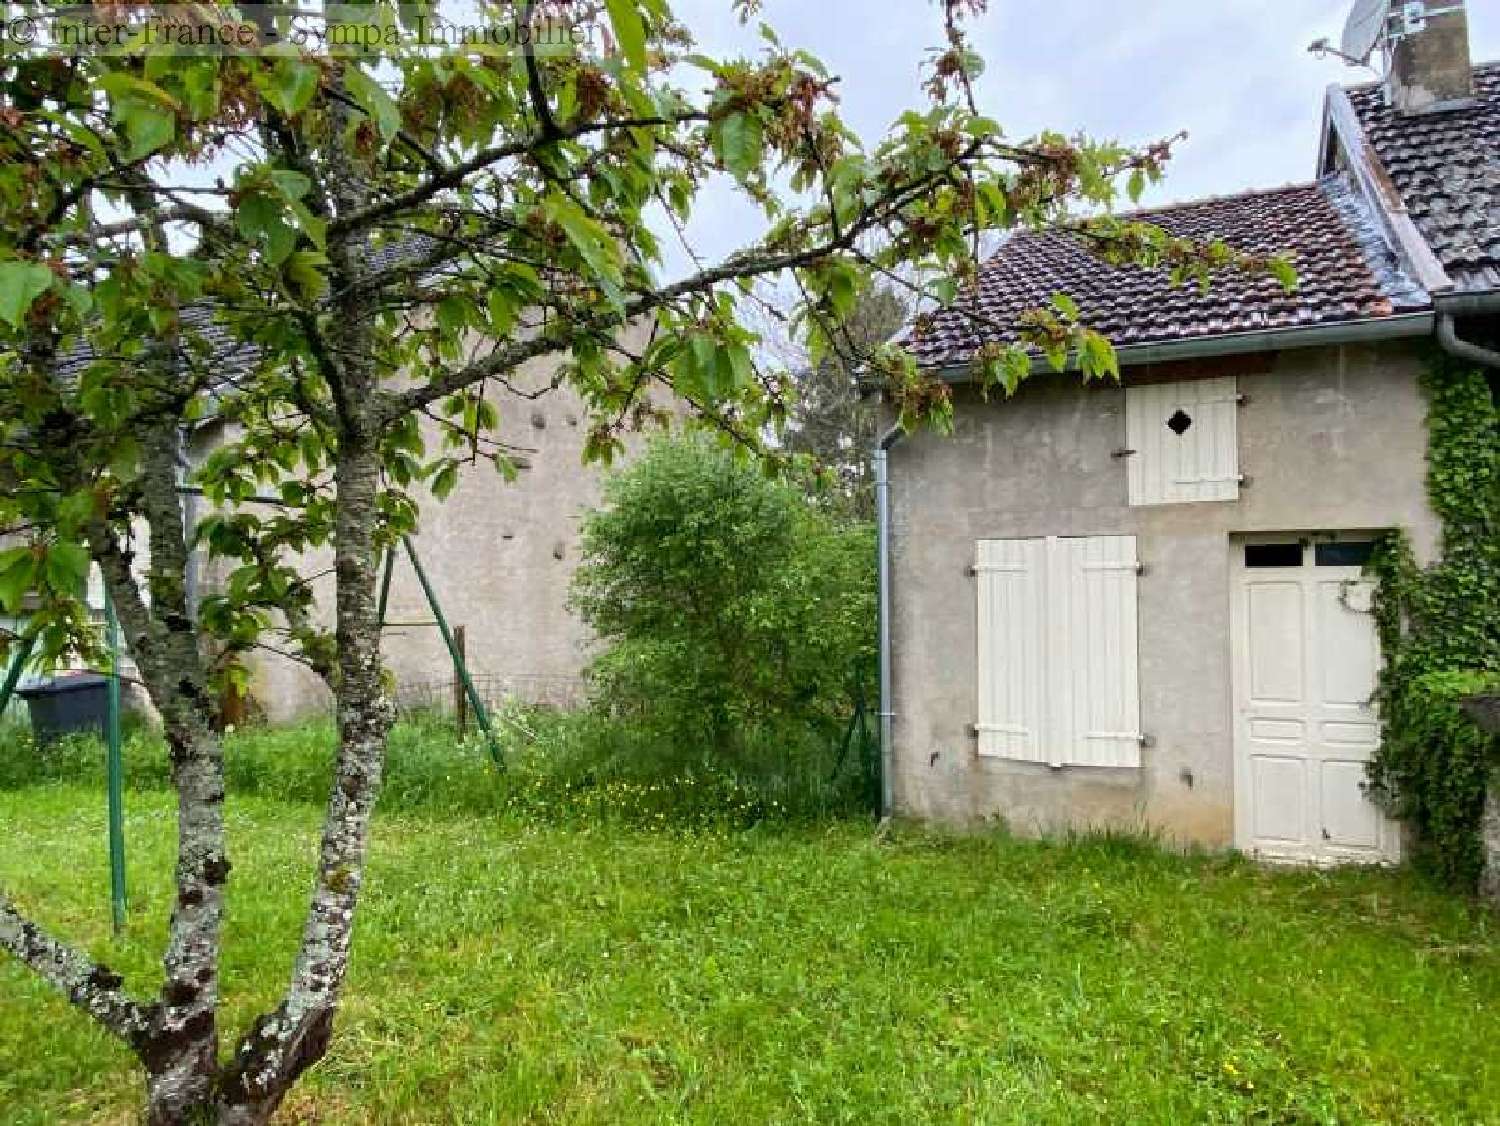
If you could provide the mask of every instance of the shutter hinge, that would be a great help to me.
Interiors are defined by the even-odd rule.
[[[1138,735],[1138,744],[1141,748],[1146,749],[1153,748],[1156,744],[1155,736],[1145,733]]]
[[[1112,451],[1110,455],[1112,459],[1122,459],[1136,455],[1138,451],[1134,449],[1121,447]]]
[[[1134,569],[1137,576],[1145,576],[1148,572],[1148,568],[1146,563],[1138,561],[1135,565]]]
[[[1234,401],[1236,405],[1242,407],[1246,405],[1250,402],[1250,396],[1243,392],[1237,392],[1234,397]]]
[[[1238,485],[1242,488],[1248,487],[1252,484],[1253,479],[1250,475],[1240,474],[1237,478]]]

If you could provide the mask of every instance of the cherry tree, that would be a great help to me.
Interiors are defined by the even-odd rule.
[[[176,892],[158,987],[148,995],[43,928],[0,888],[0,944],[134,1050],[144,1072],[150,1122],[263,1123],[329,1044],[347,966],[392,709],[382,675],[375,571],[381,552],[417,526],[420,499],[443,498],[470,462],[512,470],[496,403],[541,361],[586,404],[589,458],[609,459],[631,431],[662,422],[669,401],[695,426],[756,450],[788,414],[795,382],[763,362],[746,310],[762,280],[779,280],[798,295],[789,323],[817,363],[833,329],[878,278],[946,303],[973,281],[982,235],[1067,222],[1102,255],[1205,279],[1219,267],[1288,269],[1107,215],[1109,205],[1159,177],[1172,143],[1133,148],[1052,134],[1012,140],[980,108],[973,84],[982,66],[964,31],[985,0],[936,0],[925,99],[867,144],[838,116],[839,84],[817,59],[765,32],[753,58],[705,58],[666,0],[524,0],[467,4],[465,22],[504,30],[486,46],[437,49],[419,33],[437,10],[383,1],[316,11],[316,34],[288,7],[202,3],[170,9],[171,32],[235,49],[32,50],[0,56],[0,608],[29,611],[19,635],[49,660],[99,645],[78,591],[97,563],[169,745],[177,808]],[[231,860],[225,836],[223,756],[214,723],[216,693],[243,680],[245,654],[271,644],[324,676],[337,702],[338,751],[301,943],[280,1003],[233,1039],[221,1025],[220,947]],[[1062,295],[995,333],[1013,342],[975,355],[975,379],[1011,391],[1040,357],[1090,378],[1117,375],[1113,351]],[[677,237],[712,184],[729,183],[761,219],[736,252],[665,277],[663,237]],[[950,390],[894,345],[864,357],[904,425],[946,424]],[[211,422],[225,437],[187,483],[209,498],[207,513],[185,521],[184,435]],[[330,549],[337,594],[328,631],[299,560]],[[228,580],[198,600],[188,596],[194,552],[224,561]],[[93,19],[146,20],[145,5],[99,5]]]

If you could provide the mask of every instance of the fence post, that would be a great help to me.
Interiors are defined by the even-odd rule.
[[[127,903],[125,868],[123,814],[123,770],[121,740],[120,630],[112,601],[106,588],[105,598],[106,633],[110,659],[107,689],[107,799],[112,921],[117,934],[124,928]]]
[[[468,701],[463,678],[463,669],[466,664],[466,626],[458,625],[453,630],[454,650],[453,702],[457,732],[461,739],[466,733],[468,718]]]
[[[479,727],[485,734],[490,755],[496,767],[503,770],[504,762],[498,741],[489,722],[489,716],[470,678],[466,664],[455,649],[452,634],[428,577],[420,562],[410,536],[404,536],[403,541],[406,552],[413,566],[440,633],[455,663]]]

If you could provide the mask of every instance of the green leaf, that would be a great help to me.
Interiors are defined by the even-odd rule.
[[[431,490],[435,498],[441,501],[447,498],[456,486],[458,479],[458,468],[457,463],[448,460],[434,476],[431,483]]]
[[[593,273],[592,282],[600,287],[615,305],[621,304],[624,298],[618,286],[621,278],[618,260],[618,248],[612,238],[575,203],[565,195],[557,193],[547,198],[543,206],[548,216],[560,226],[568,240]]]
[[[314,250],[301,250],[289,255],[284,266],[284,273],[288,282],[304,300],[311,302],[322,296],[329,286],[322,269],[329,263],[325,254]]]
[[[498,337],[504,337],[508,335],[515,322],[518,307],[512,296],[507,290],[496,288],[490,291],[487,297],[487,304],[490,323],[490,331]]]
[[[614,34],[630,67],[639,72],[644,72],[647,64],[645,27],[635,0],[605,0]]]
[[[1023,346],[1013,346],[1006,351],[1000,366],[1000,379],[1008,396],[1012,395],[1031,372],[1031,358]]]
[[[134,99],[115,104],[115,118],[123,125],[128,143],[125,155],[128,160],[137,160],[161,148],[172,140],[176,131],[176,118],[173,112],[160,106]]]
[[[25,595],[32,588],[36,575],[36,558],[29,547],[20,547],[0,554],[0,608],[8,614],[13,614],[18,610]]]
[[[467,329],[473,304],[466,297],[459,294],[448,294],[439,301],[436,308],[436,319],[440,329],[444,332],[453,335],[460,334]]]
[[[305,175],[293,169],[271,169],[268,177],[288,202],[299,200],[311,189],[311,180]]]
[[[320,72],[318,66],[289,58],[280,58],[270,71],[263,71],[256,76],[256,85],[263,97],[284,114],[293,117],[307,107],[318,87]]]
[[[1298,273],[1290,260],[1283,256],[1272,257],[1268,265],[1270,272],[1288,293],[1295,292],[1299,285]]]
[[[45,566],[45,573],[48,584],[57,592],[81,591],[86,583],[90,562],[88,551],[80,544],[64,541],[52,543],[47,552]]]
[[[763,132],[759,119],[748,113],[735,113],[724,118],[713,127],[712,139],[716,153],[727,170],[738,179],[744,179],[761,165],[763,150]]]
[[[36,263],[12,260],[0,263],[0,318],[15,328],[19,328],[31,304],[51,286],[54,276],[46,266]]]
[[[370,76],[356,67],[351,66],[346,71],[346,82],[350,94],[375,122],[382,136],[388,140],[400,129],[401,119],[399,108],[391,95]]]
[[[247,239],[262,242],[268,260],[274,265],[284,262],[296,246],[297,232],[286,220],[283,201],[259,192],[252,192],[242,198],[236,210],[236,226]]]
[[[132,100],[155,103],[165,108],[174,110],[180,107],[180,103],[161,87],[154,83],[123,71],[112,71],[97,78],[94,84],[106,93],[116,103]]]

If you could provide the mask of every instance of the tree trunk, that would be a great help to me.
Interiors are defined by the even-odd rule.
[[[328,252],[337,300],[328,323],[329,348],[318,357],[333,396],[336,418],[334,550],[337,661],[336,694],[339,741],[336,772],[324,821],[318,872],[290,985],[280,1007],[262,1017],[241,1043],[221,1085],[218,1119],[223,1126],[256,1126],[267,1121],[301,1074],[326,1053],[347,968],[371,822],[381,782],[387,735],[395,714],[383,686],[377,594],[378,495],[382,468],[377,410],[380,391],[373,322],[356,296],[368,249],[366,235],[329,240]],[[346,148],[348,99],[331,104],[327,186],[337,212],[349,215],[365,204],[370,193],[357,157]]]
[[[178,433],[171,418],[147,437],[141,482],[141,510],[150,534],[149,604],[142,598],[132,568],[132,555],[101,525],[92,530],[91,547],[120,616],[129,647],[163,723],[178,802],[176,893],[163,960],[164,983],[156,1002],[147,1008],[147,1024],[132,1043],[147,1072],[147,1121],[156,1126],[199,1120],[214,1097],[218,1050],[219,961],[224,888],[229,872],[223,818],[224,785],[221,747],[211,725],[213,703],[186,594],[186,571],[191,565],[177,485]]]

